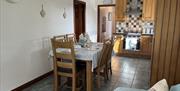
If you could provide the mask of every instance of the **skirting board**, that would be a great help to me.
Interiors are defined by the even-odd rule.
[[[53,75],[53,71],[51,71],[37,78],[35,78],[35,79],[28,82],[10,91],[21,91],[25,89],[26,88],[27,88],[41,80],[51,75],[52,73]]]

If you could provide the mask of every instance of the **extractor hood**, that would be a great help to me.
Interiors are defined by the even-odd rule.
[[[141,4],[142,3],[137,1],[139,0],[128,0],[128,3],[126,11],[126,15],[140,15],[141,13],[140,7],[142,7]]]

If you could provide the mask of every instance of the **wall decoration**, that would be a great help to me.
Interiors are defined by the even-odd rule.
[[[65,20],[67,16],[66,12],[66,9],[64,7],[63,17]]]
[[[22,0],[6,0],[7,2],[12,3],[17,3]]]
[[[108,21],[112,21],[112,12],[108,12]]]
[[[41,17],[44,18],[46,14],[46,13],[44,9],[43,5],[42,3],[42,8],[40,12]]]

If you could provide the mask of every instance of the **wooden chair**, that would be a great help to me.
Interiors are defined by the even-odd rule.
[[[72,34],[66,34],[66,38],[69,40],[72,40],[76,45],[77,41],[76,36],[73,32]]]
[[[112,68],[111,63],[112,53],[114,45],[112,42],[112,40],[110,44],[110,45],[108,49],[109,49],[108,52],[107,59],[106,68],[107,66],[106,70],[107,74],[106,72],[107,76],[107,79],[109,79],[109,71],[111,76],[112,74]]]
[[[114,43],[118,38],[122,38],[122,35],[116,34],[114,33],[111,38],[111,41],[113,45]]]
[[[54,91],[60,91],[58,90],[61,83],[62,82],[58,82],[61,80],[61,76],[65,77],[69,77],[72,78],[72,91],[76,91],[77,79],[76,79],[80,74],[80,72],[82,68],[78,69],[77,69],[75,57],[74,46],[72,45],[74,45],[73,41],[69,41],[65,39],[55,39],[58,37],[54,37],[52,40],[51,38],[53,50],[54,55],[53,59],[54,65]],[[56,48],[57,49],[60,48],[66,49],[66,53],[65,51],[60,52],[56,52]]]
[[[97,80],[96,80],[98,88],[100,88],[100,84],[101,86],[100,81],[100,77],[103,75],[104,78],[107,79],[106,75],[107,76],[106,72],[107,74],[106,69],[106,65],[108,52],[109,48],[108,50],[109,46],[108,48],[109,44],[105,44],[107,43],[103,44],[103,48],[100,55],[100,58],[99,58],[97,66],[94,71],[95,71],[97,78]]]
[[[66,39],[66,35],[57,35],[59,36],[54,36],[53,38],[58,41],[64,41]]]
[[[105,62],[106,62],[106,67],[105,65],[106,69],[105,67],[106,71],[105,72],[107,73],[105,74],[107,78],[108,81],[109,77],[109,71],[112,76],[112,72],[111,61],[112,54],[114,43],[113,45],[113,40],[111,39],[106,39],[105,41],[104,39],[104,44],[108,44],[107,53],[107,58]]]

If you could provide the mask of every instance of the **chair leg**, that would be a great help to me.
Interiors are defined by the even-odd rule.
[[[106,79],[109,80],[109,72],[107,67],[105,73],[106,71]]]
[[[100,88],[100,72],[97,72],[97,87]]]
[[[59,86],[58,77],[55,73],[54,78],[54,91],[58,91]]]
[[[112,67],[110,65],[110,70],[109,68],[110,71],[111,76],[112,74]]]
[[[106,66],[104,69],[104,75],[105,81],[108,80],[108,70]]]
[[[60,91],[59,88],[60,90],[61,84],[61,76],[58,76],[58,89],[57,87],[58,91]]]
[[[84,81],[83,80],[84,86],[85,90],[87,86],[86,84],[87,84],[86,80],[87,82],[86,78],[87,80],[86,75],[86,71],[85,69],[84,73],[85,71],[83,79]]]
[[[76,78],[75,75],[72,79],[72,91],[76,91]]]
[[[112,74],[112,67],[110,62],[110,68],[109,66],[110,72],[111,76]]]
[[[78,77],[76,77],[76,91],[80,91],[81,89],[82,82],[81,84],[82,81],[83,83],[83,78],[82,80],[83,76],[81,72],[78,74]]]

